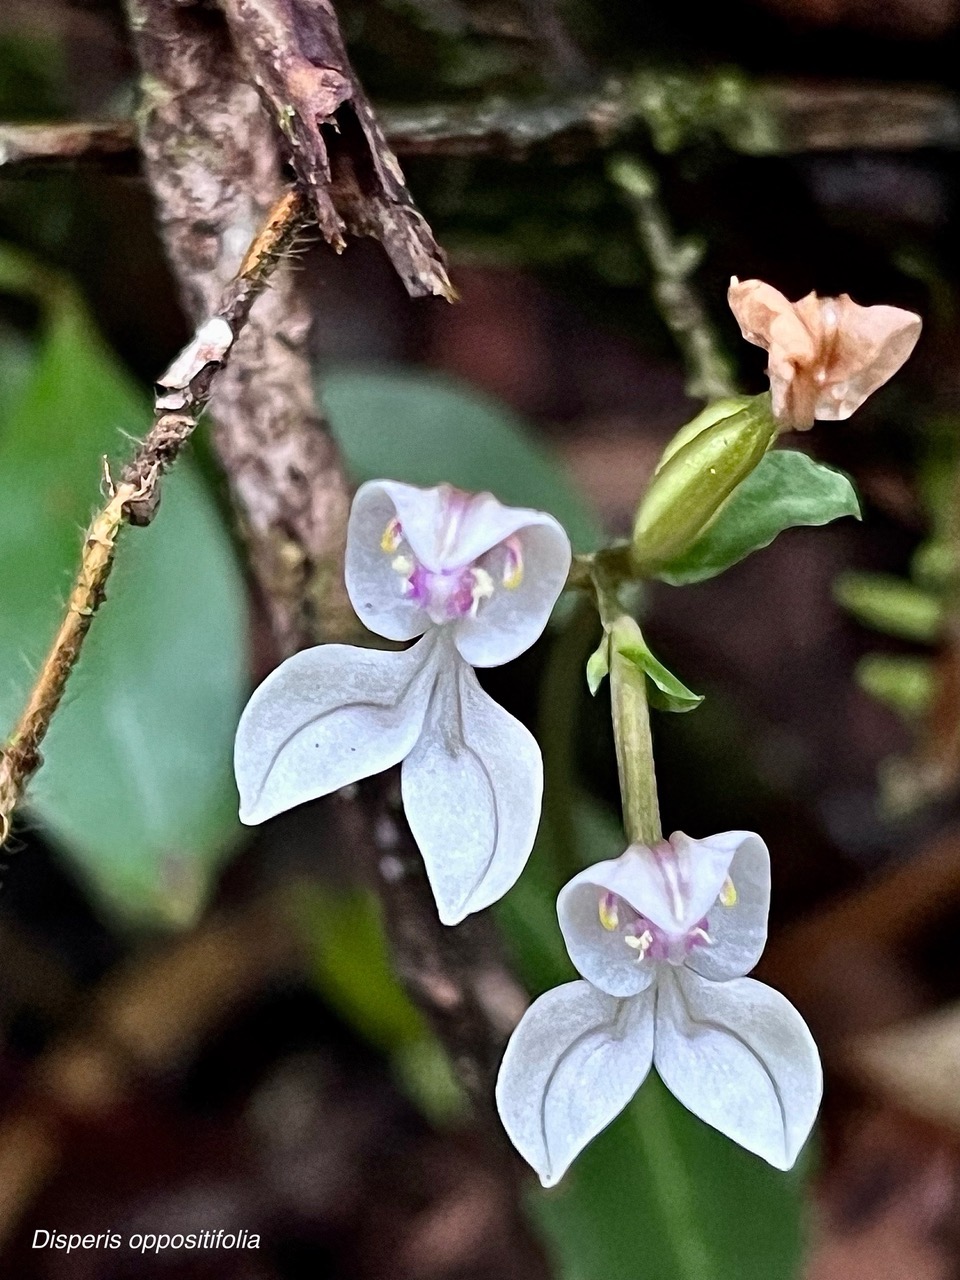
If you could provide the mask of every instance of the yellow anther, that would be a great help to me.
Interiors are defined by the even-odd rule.
[[[719,898],[720,903],[725,907],[731,907],[737,904],[738,898],[737,891],[730,877],[727,876],[720,891]]]
[[[414,567],[413,559],[407,556],[401,555],[395,557],[391,563],[391,568],[400,575],[409,575],[412,571]]]
[[[385,529],[381,538],[380,546],[382,551],[386,553],[391,554],[396,551],[399,546],[402,539],[402,531],[400,522],[398,518],[394,517],[388,524]]]
[[[617,908],[617,903],[615,895],[608,893],[599,898],[599,918],[602,926],[606,931],[615,932],[619,926],[619,914]]]
[[[523,560],[520,542],[516,536],[511,536],[505,543],[506,556],[501,580],[504,587],[510,590],[517,588],[523,580]]]
[[[523,569],[521,564],[517,562],[512,562],[507,565],[502,579],[502,583],[505,588],[509,590],[515,589],[521,584],[523,577]]]

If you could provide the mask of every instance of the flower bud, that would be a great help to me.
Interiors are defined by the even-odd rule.
[[[692,433],[699,419],[688,425],[670,445],[637,512],[633,530],[631,556],[637,572],[646,573],[670,562],[691,547],[705,530],[731,493],[757,466],[777,436],[777,426],[772,415],[769,395],[731,402],[734,411],[716,421],[714,406],[704,412],[705,426]],[[676,447],[680,437],[687,441]]]

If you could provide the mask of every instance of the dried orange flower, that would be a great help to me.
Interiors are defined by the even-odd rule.
[[[820,298],[813,292],[794,303],[770,285],[758,280],[741,281],[733,276],[727,298],[745,339],[769,352],[768,371],[775,419],[783,429],[809,429],[816,420],[842,420],[848,418],[870,395],[894,375],[910,355],[918,339],[922,322],[917,314],[890,306],[859,306],[846,293],[836,298]]]

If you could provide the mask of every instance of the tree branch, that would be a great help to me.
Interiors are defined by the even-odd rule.
[[[410,294],[454,297],[442,254],[425,219],[414,204],[396,160],[350,64],[330,0],[219,0],[238,54],[250,80],[258,85],[289,148],[291,162],[310,200],[323,237],[340,252],[346,247],[345,234],[378,238]]]
[[[356,624],[343,585],[341,572],[349,494],[334,441],[316,408],[306,340],[314,317],[290,270],[275,275],[212,399],[213,443],[229,483],[233,503],[249,550],[251,565],[281,654],[292,653],[309,637],[329,638],[348,634]],[[250,235],[285,186],[276,134],[233,51],[225,24],[215,14],[168,0],[129,0],[132,31],[143,72],[140,135],[147,178],[155,199],[160,226],[187,313],[196,324],[208,314],[224,282],[234,274]]]
[[[608,147],[629,130],[646,121],[665,144],[678,145],[693,132],[718,132],[730,150],[747,154],[793,154],[847,150],[909,151],[930,148],[952,151],[960,148],[960,107],[954,98],[934,88],[850,83],[763,81],[742,87],[735,111],[719,114],[695,91],[696,77],[683,77],[686,107],[682,110],[664,84],[671,78],[651,72],[638,96],[635,83],[617,82],[593,92],[529,100],[494,99],[464,106],[437,103],[377,109],[384,137],[398,155],[415,157],[485,155],[520,161],[538,149],[549,148],[561,159]],[[86,161],[135,167],[137,156],[133,122],[83,123],[73,124],[0,124],[0,168]],[[674,132],[668,138],[661,131],[669,119]]]
[[[255,298],[261,293],[282,254],[305,223],[305,205],[297,194],[284,195],[251,245],[239,271],[224,292],[215,315],[206,321],[158,382],[153,425],[124,469],[118,487],[107,477],[110,498],[94,518],[85,536],[80,567],[58,632],[43,663],[23,711],[0,758],[0,845],[9,835],[12,816],[30,779],[42,763],[40,748],[59,705],[95,615],[104,598],[106,584],[113,565],[117,539],[125,521],[141,525],[149,524],[159,505],[161,475],[173,463],[195,427],[211,392],[216,373],[227,363],[233,343],[246,322]]]
[[[74,162],[93,164],[121,172],[135,172],[137,161],[135,130],[132,121],[111,121],[105,122],[53,123],[28,124],[0,123],[0,168],[14,166],[25,170]]]
[[[687,375],[686,391],[691,397],[712,400],[733,394],[736,390],[731,363],[723,351],[706,309],[691,279],[702,257],[702,248],[696,241],[679,239],[674,233],[659,196],[657,177],[649,167],[633,155],[613,157],[608,167],[610,174],[634,212],[638,238],[646,254],[652,273],[652,292],[662,319],[673,336],[683,357]]]

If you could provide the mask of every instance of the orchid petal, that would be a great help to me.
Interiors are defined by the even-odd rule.
[[[284,662],[256,689],[241,718],[235,745],[235,770],[241,798],[240,818],[253,825],[291,807],[334,791],[361,778],[375,774],[399,762],[412,749],[420,733],[435,676],[436,646],[432,635],[401,653],[330,644],[305,650]]]
[[[782,994],[748,977],[715,983],[685,968],[662,972],[658,983],[654,1059],[657,1071],[678,1100],[699,1118],[781,1170],[792,1167],[813,1126],[822,1094],[822,1072],[817,1048],[802,1017]]]
[[[547,522],[560,527],[553,518],[535,510],[504,505],[490,493],[470,494],[446,484],[427,489],[389,480],[377,480],[364,485],[357,494],[378,491],[389,499],[402,526],[404,537],[418,561],[428,569],[438,571],[453,569],[472,563],[503,541],[527,526]]]
[[[601,898],[608,892],[608,884],[621,882],[620,858],[597,864],[574,877],[560,892],[557,902],[558,917],[566,948],[577,971],[603,992],[616,997],[629,997],[646,990],[656,975],[656,965],[638,958],[637,953],[626,946],[622,933],[617,929],[609,930],[602,925],[599,912]]]
[[[575,981],[546,992],[528,1009],[507,1045],[495,1090],[502,1123],[515,1146],[536,1171],[545,1187],[556,1184],[577,1155],[625,1108],[645,1079],[650,1069],[653,1045],[653,992],[628,1000],[612,998],[585,981]]]
[[[456,626],[456,644],[462,655],[472,666],[489,667],[510,661],[529,648],[541,636],[568,576],[571,560],[570,542],[561,525],[552,516],[529,510],[502,508],[517,518],[513,531],[521,548],[522,572],[516,585],[511,587],[504,585],[503,553],[496,549],[480,560],[480,567],[489,572],[495,583],[491,597],[483,601],[475,615],[465,617]]]
[[[734,848],[734,853],[727,872],[736,900],[725,906],[722,899],[709,910],[707,930],[712,943],[708,946],[694,948],[686,960],[687,965],[705,978],[720,981],[746,975],[758,962],[766,943],[770,896],[770,859],[767,847],[758,834],[742,831],[730,831],[710,838],[709,843],[716,848]]]
[[[698,925],[714,904],[722,888],[734,856],[741,843],[751,833],[731,832],[695,841],[681,832],[675,832],[668,841],[661,841],[656,846],[632,845],[619,858],[598,863],[575,876],[561,893],[561,899],[569,903],[569,911],[560,916],[571,959],[580,970],[581,949],[586,948],[596,956],[595,929],[587,927],[587,907],[579,908],[581,893],[574,894],[575,887],[587,886],[597,901],[602,892],[614,893],[670,936],[682,936]],[[590,963],[584,951],[583,962]]]
[[[408,640],[422,634],[433,626],[425,610],[405,594],[406,577],[394,567],[395,556],[382,544],[389,526],[396,516],[396,507],[390,492],[391,488],[409,489],[411,486],[390,486],[386,482],[372,481],[361,486],[354,499],[349,517],[345,560],[345,582],[350,599],[359,618],[371,631],[393,640]]]
[[[450,646],[442,649],[443,665],[418,742],[402,766],[402,795],[408,822],[421,850],[443,924],[452,924],[498,900],[514,884],[529,857],[539,823],[544,771],[539,747],[529,731],[482,690],[473,671]]]

